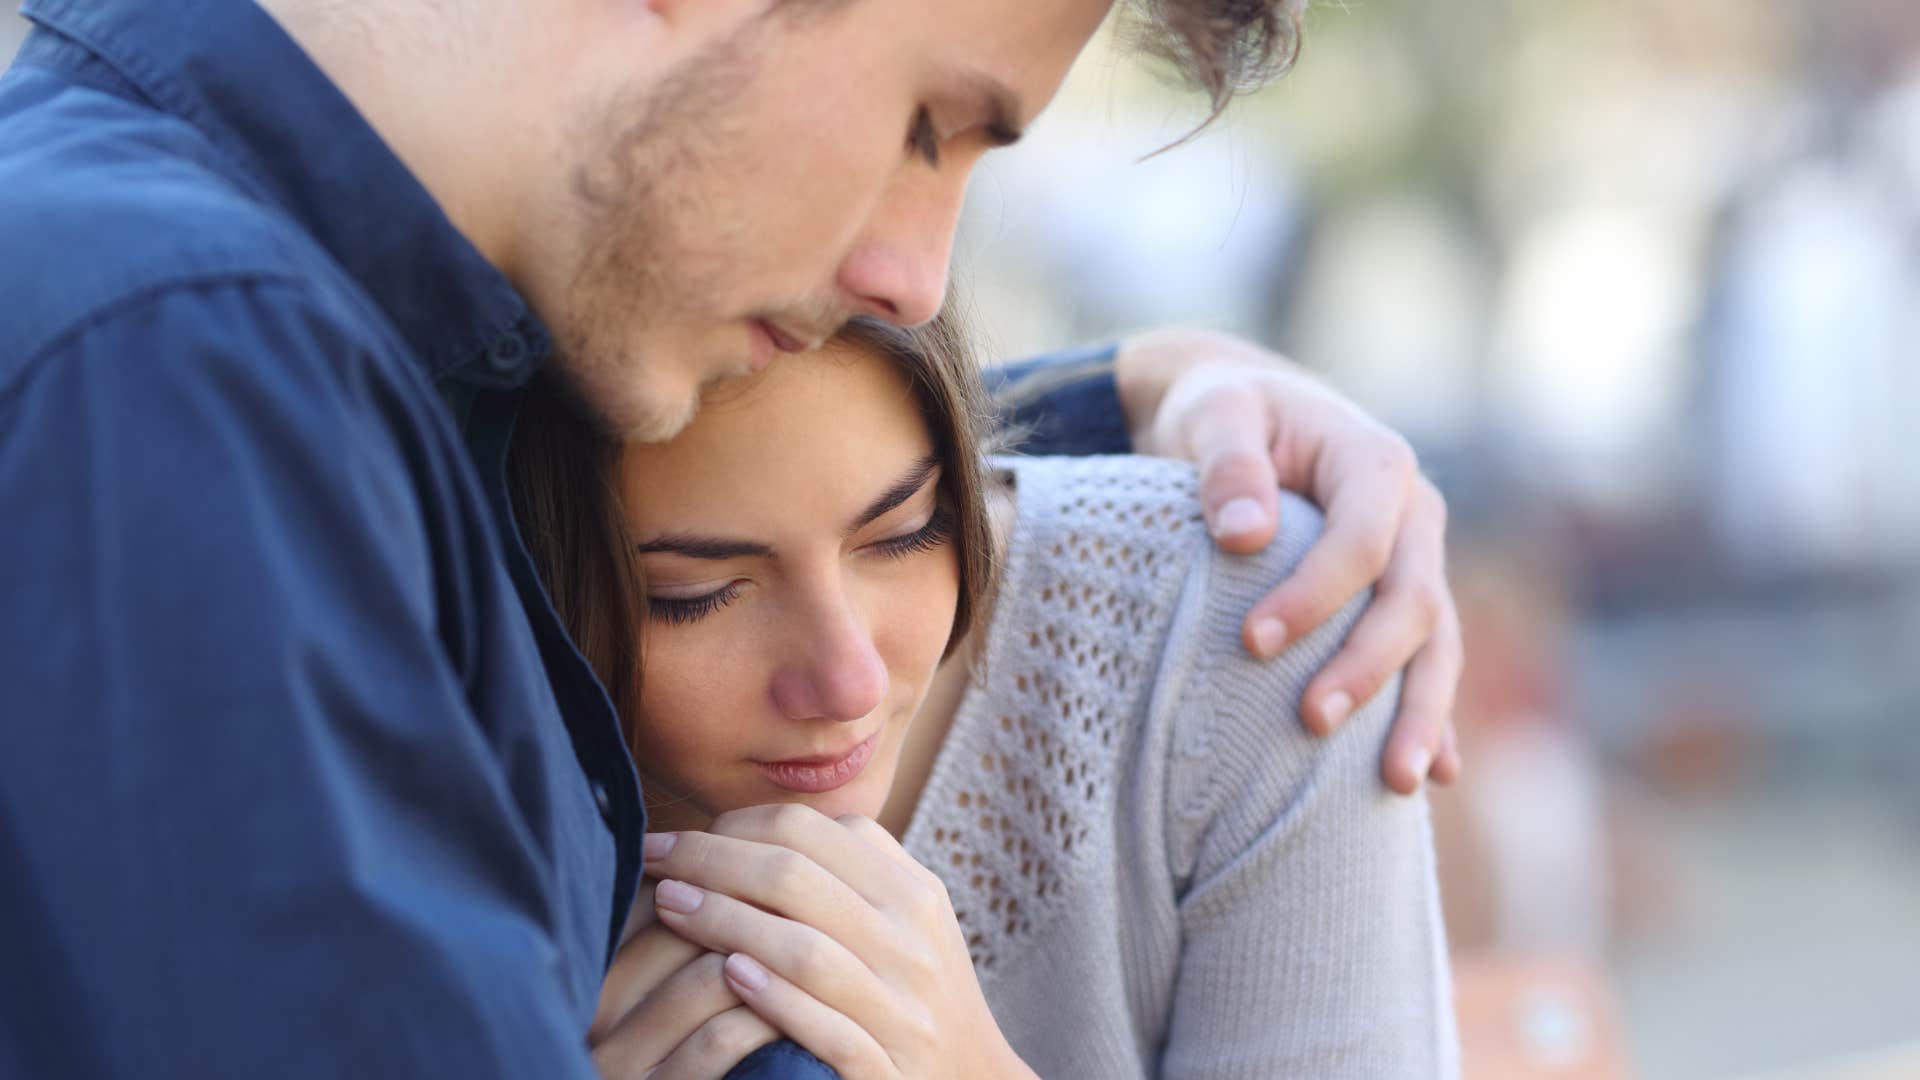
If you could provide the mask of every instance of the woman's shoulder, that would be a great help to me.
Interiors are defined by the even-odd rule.
[[[1316,783],[1325,803],[1373,803],[1381,793],[1376,761],[1397,702],[1397,683],[1360,708],[1334,736],[1315,736],[1301,721],[1301,701],[1309,683],[1341,647],[1371,597],[1363,592],[1322,625],[1294,639],[1277,658],[1256,659],[1242,646],[1242,624],[1256,602],[1297,568],[1323,531],[1324,517],[1315,505],[1293,493],[1280,492],[1280,527],[1274,541],[1258,553],[1237,556],[1219,550],[1205,529],[1195,468],[1188,464],[1141,457],[1017,460],[1014,468],[1027,554],[1043,563],[1022,575],[1057,597],[1062,584],[1088,587],[1081,564],[1094,561],[1113,587],[1143,600],[1147,616],[1125,630],[1140,680],[1130,712],[1159,735],[1135,742],[1142,752],[1164,753],[1164,794],[1175,872],[1206,874],[1208,860],[1196,843],[1223,814],[1249,827],[1294,803],[1297,793]],[[1098,634],[1099,620],[1077,611],[1060,623],[1081,635]]]
[[[1279,491],[1280,526],[1274,541],[1259,553],[1242,556],[1222,552],[1207,533],[1196,468],[1189,462],[1124,454],[1120,456],[995,458],[996,466],[1014,478],[1020,513],[1013,544],[1038,550],[1052,570],[1114,576],[1145,586],[1193,573],[1204,574],[1207,589],[1224,603],[1244,599],[1238,615],[1299,564],[1323,530],[1324,518],[1317,505],[1291,492]]]

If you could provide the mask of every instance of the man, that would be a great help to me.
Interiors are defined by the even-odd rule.
[[[521,387],[548,357],[593,420],[631,437],[664,437],[685,421],[700,386],[812,344],[857,312],[911,324],[937,309],[966,173],[983,152],[1019,136],[1105,14],[1107,0],[491,0],[454,5],[425,0],[28,0],[38,27],[0,88],[0,290],[9,307],[0,335],[0,681],[0,906],[15,937],[0,973],[0,1075],[591,1076],[585,1029],[638,879],[639,789],[603,692],[558,626],[512,525],[500,474]],[[1440,566],[1442,510],[1399,441],[1297,373],[1230,341],[1171,334],[1128,343],[1113,364],[1035,396],[1055,413],[1123,413],[1136,443],[1200,457],[1217,534],[1245,546],[1272,534],[1275,478],[1304,488],[1328,506],[1329,536],[1307,568],[1249,616],[1249,645],[1271,653],[1377,577],[1374,610],[1309,694],[1308,713],[1329,727],[1411,656],[1400,733],[1383,767],[1400,788],[1455,765],[1443,733],[1458,658]],[[1256,3],[1168,3],[1192,33],[1163,39],[1230,91],[1241,30],[1280,33],[1284,12]]]

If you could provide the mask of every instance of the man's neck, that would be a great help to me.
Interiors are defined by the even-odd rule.
[[[515,133],[505,103],[496,99],[503,80],[476,81],[477,72],[497,72],[511,66],[461,54],[488,48],[486,34],[469,22],[439,14],[434,28],[411,26],[407,5],[340,5],[307,0],[259,0],[260,4],[303,49],[434,198],[448,218],[491,263],[509,273],[514,257],[511,234],[514,176],[507,163],[530,158],[531,148],[511,146],[532,133]]]

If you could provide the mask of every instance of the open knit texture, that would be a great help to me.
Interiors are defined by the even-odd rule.
[[[1222,555],[1205,534],[1192,467],[1149,458],[997,459],[1014,478],[1018,515],[978,672],[956,712],[903,842],[946,882],[992,1011],[1017,1052],[1044,1077],[1455,1077],[1457,1048],[1426,801],[1387,792],[1377,762],[1398,696],[1394,685],[1328,739],[1307,734],[1298,718],[1301,692],[1354,625],[1364,597],[1270,663],[1251,660],[1240,647],[1239,624],[1256,599],[1294,567],[1320,531],[1320,513],[1302,500],[1283,497],[1281,538],[1260,556]]]

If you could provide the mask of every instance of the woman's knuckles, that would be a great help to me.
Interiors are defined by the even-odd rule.
[[[776,849],[769,856],[760,871],[760,885],[765,894],[754,899],[763,903],[777,902],[784,898],[817,897],[830,887],[825,871],[807,856],[788,849]]]
[[[692,1036],[692,1049],[701,1059],[730,1067],[759,1046],[775,1037],[776,1033],[758,1016],[743,1006],[719,1014],[706,1022]]]

